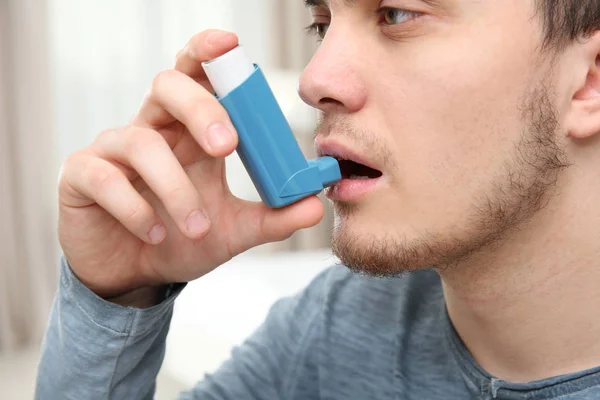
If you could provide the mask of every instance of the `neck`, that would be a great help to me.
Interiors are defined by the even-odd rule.
[[[514,383],[525,382],[581,371],[600,365],[600,319],[597,315],[600,304],[600,227],[596,199],[579,197],[564,192],[561,196],[553,199],[549,206],[491,253],[475,255],[468,263],[440,272],[449,315],[458,333],[477,362],[493,376]],[[569,193],[585,193],[585,184],[581,191],[573,190]],[[587,186],[587,192],[594,186]]]

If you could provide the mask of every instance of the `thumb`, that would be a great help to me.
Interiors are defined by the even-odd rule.
[[[243,248],[241,251],[266,243],[280,241],[286,239],[298,230],[314,226],[320,222],[324,215],[324,206],[321,200],[315,195],[281,209],[270,209],[262,203],[248,202],[241,209],[237,219],[240,244]]]

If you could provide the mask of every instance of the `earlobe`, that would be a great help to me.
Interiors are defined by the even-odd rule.
[[[573,138],[582,139],[587,138],[600,133],[600,34],[596,34],[581,45],[585,47],[584,54],[587,60],[587,75],[573,96],[571,107],[567,124],[568,135]]]

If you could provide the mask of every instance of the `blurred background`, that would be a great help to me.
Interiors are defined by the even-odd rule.
[[[56,285],[60,251],[56,236],[56,183],[60,165],[67,155],[88,145],[101,130],[126,124],[136,111],[153,77],[162,70],[171,68],[176,54],[194,33],[211,27],[235,31],[253,59],[262,66],[305,154],[312,158],[312,133],[316,120],[315,112],[302,103],[296,93],[297,79],[315,49],[315,38],[307,38],[303,28],[311,22],[302,0],[0,0],[0,399],[32,399],[39,348]],[[318,227],[299,232],[285,242],[267,245],[239,256],[210,275],[189,285],[178,301],[168,341],[167,354],[159,380],[157,399],[170,399],[219,365],[229,354],[231,347],[239,343],[258,326],[275,300],[300,290],[320,271],[335,262],[329,249],[329,234],[332,222],[329,214]],[[247,199],[259,198],[237,156],[228,158],[228,178],[234,194]]]

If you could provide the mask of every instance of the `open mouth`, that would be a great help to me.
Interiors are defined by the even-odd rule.
[[[338,159],[342,177],[342,179],[355,180],[366,180],[379,178],[383,175],[381,171],[372,168],[354,161],[350,160]]]

